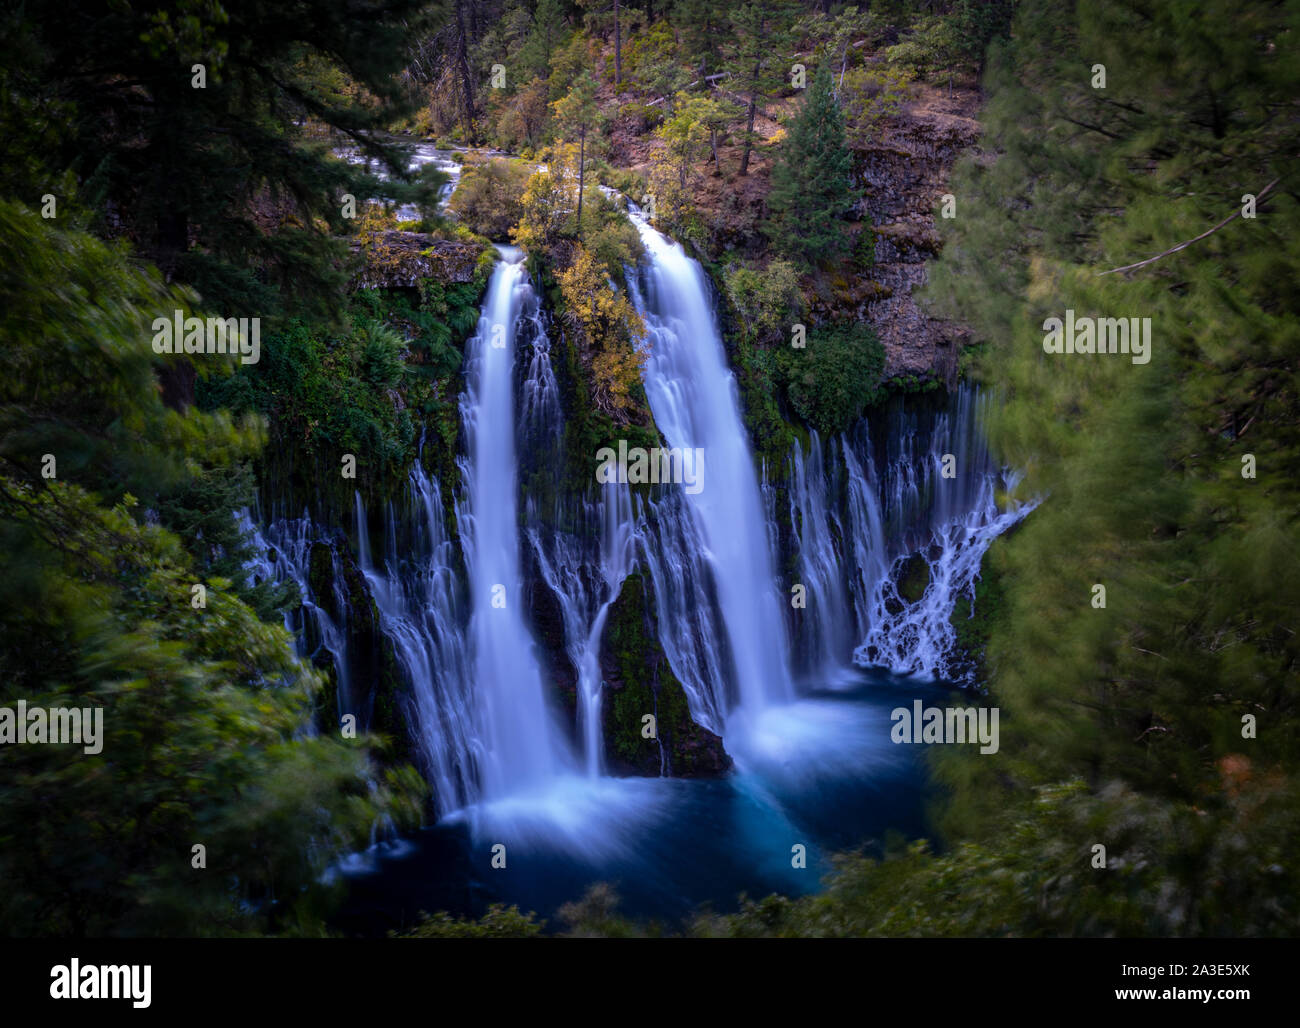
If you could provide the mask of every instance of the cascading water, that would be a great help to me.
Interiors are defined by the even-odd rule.
[[[798,642],[802,669],[824,675],[828,667],[843,665],[850,651],[858,665],[886,667],[895,672],[948,677],[955,636],[950,620],[955,602],[963,594],[971,597],[984,554],[994,539],[1031,510],[1033,503],[998,508],[998,490],[1011,491],[1017,477],[993,464],[979,430],[981,400],[972,388],[960,388],[949,408],[928,422],[900,407],[891,420],[878,459],[865,424],[831,443],[826,454],[815,432],[808,453],[796,446],[789,462],[790,515],[800,574],[809,594],[809,609],[824,612],[807,620]],[[900,593],[897,578],[903,557],[919,553],[929,570],[924,594],[911,603]],[[950,457],[952,477],[944,477],[945,456]]]
[[[380,615],[382,631],[391,645],[412,693],[406,717],[419,751],[425,776],[432,786],[437,807],[444,812],[460,808],[478,797],[480,732],[464,629],[465,619],[454,564],[453,542],[447,538],[441,492],[417,459],[409,474],[406,511],[400,520],[390,506],[385,520],[384,565],[378,569],[371,565],[364,510],[358,499],[357,520],[359,563]]]
[[[298,656],[317,664],[324,650],[335,669],[339,715],[355,711],[358,698],[353,695],[350,657],[347,644],[346,620],[349,614],[346,598],[341,586],[342,576],[337,552],[330,546],[332,596],[317,598],[310,587],[309,574],[312,547],[322,540],[324,534],[305,512],[300,518],[275,518],[263,531],[249,510],[243,508],[238,514],[242,535],[250,541],[254,554],[247,566],[252,573],[252,585],[266,581],[280,583],[292,581],[301,600],[301,607],[285,611],[285,626],[294,636]]]
[[[469,581],[471,608],[469,628],[475,694],[481,715],[481,771],[483,799],[497,799],[549,780],[566,768],[570,759],[548,706],[533,640],[524,618],[519,550],[513,374],[520,325],[538,325],[525,315],[537,306],[518,248],[498,247],[503,257],[492,274],[477,331],[466,345],[466,387],[460,406],[468,453],[459,461],[464,491],[457,508]]]
[[[889,575],[881,577],[872,596],[867,635],[853,654],[857,664],[885,666],[898,673],[921,673],[941,677],[958,677],[949,663],[956,639],[950,618],[957,598],[964,593],[974,601],[974,588],[985,553],[994,540],[1033,509],[1037,501],[998,506],[998,491],[1012,492],[1020,475],[994,465],[978,427],[984,400],[971,388],[959,390],[953,408],[937,420],[926,446],[914,423],[898,426],[889,438],[898,448],[898,456],[890,461],[882,487],[887,521],[894,524],[903,542],[898,552],[918,551],[928,566],[928,581],[920,598],[908,604]],[[946,461],[952,476],[944,476]]]
[[[727,363],[702,269],[679,246],[656,231],[635,211],[632,216],[650,259],[638,282],[629,283],[634,302],[646,323],[650,352],[642,377],[654,419],[670,448],[701,453],[698,492],[681,491],[693,516],[695,540],[707,556],[727,643],[727,657],[715,651],[709,663],[730,673],[737,701],[734,707],[715,699],[712,708],[750,719],[765,708],[794,698],[788,662],[788,637],[777,592],[757,474],[740,412],[736,385]],[[682,652],[675,638],[661,638],[675,672],[682,676],[696,655]],[[707,687],[719,689],[723,680],[716,680]]]
[[[578,724],[585,772],[590,778],[599,775],[604,767],[601,704],[600,640],[608,611],[632,565],[636,527],[631,494],[626,484],[603,483],[596,498],[556,496],[551,509],[543,512],[539,499],[530,495],[525,512],[526,535],[540,575],[560,604],[566,653],[577,674]],[[548,335],[540,323],[532,333],[532,350],[522,384],[518,439],[522,453],[521,464],[553,486],[557,468],[563,467],[563,412],[550,354]]]

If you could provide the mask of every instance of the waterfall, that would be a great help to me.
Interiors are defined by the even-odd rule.
[[[564,414],[543,314],[516,249],[501,246],[475,334],[466,344],[460,489],[451,498],[416,460],[404,493],[372,520],[359,493],[354,496],[355,565],[338,532],[328,534],[308,517],[276,517],[261,531],[243,514],[256,550],[255,577],[294,581],[304,602],[286,618],[303,655],[336,667],[340,708],[369,722],[376,682],[354,680],[359,664],[348,651],[355,618],[364,621],[372,598],[386,663],[400,667],[402,709],[440,816],[462,811],[480,828],[563,823],[575,846],[615,845],[617,834],[579,835],[577,825],[611,806],[629,815],[632,793],[612,792],[598,780],[604,771],[600,645],[610,607],[629,573],[639,565],[651,587],[660,642],[699,725],[723,737],[741,764],[786,774],[793,753],[830,752],[849,762],[863,726],[794,696],[793,672],[816,688],[844,674],[850,662],[949,677],[953,603],[973,591],[987,546],[1033,506],[998,507],[998,494],[1016,479],[993,464],[978,432],[980,400],[973,389],[959,389],[946,411],[900,402],[841,436],[795,445],[775,482],[757,474],[703,272],[680,248],[634,216],[651,261],[628,290],[646,324],[649,353],[643,379],[651,409],[668,447],[702,453],[698,493],[671,482],[635,497],[626,484],[593,482],[576,496],[565,482]],[[552,691],[531,629],[539,608],[526,609],[525,572],[531,586],[547,589],[557,602],[544,617],[548,653],[562,652],[572,667],[584,792],[573,790],[575,761],[548,699]],[[930,573],[923,596],[908,603],[897,581],[904,557],[919,553]],[[806,612],[787,608],[774,570],[785,558],[807,595]],[[311,583],[328,570],[333,595],[314,597]],[[955,457],[956,477],[944,475],[944,455]],[[448,532],[448,502],[460,540]]]
[[[359,564],[379,614],[381,631],[392,646],[411,694],[405,714],[419,753],[424,774],[432,786],[439,810],[455,810],[473,801],[478,794],[481,725],[478,719],[459,586],[454,570],[453,543],[447,537],[441,491],[417,459],[409,475],[404,517],[399,519],[390,504],[385,517],[384,564],[380,569],[371,565],[364,508],[357,502]]]
[[[571,513],[556,511],[554,521],[569,526],[567,530],[544,525],[535,508],[529,508],[527,533],[543,580],[561,604],[566,654],[577,673],[578,718],[585,772],[593,777],[602,773],[604,767],[601,698],[600,640],[609,610],[632,566],[637,529],[631,495],[626,485],[607,483],[598,499],[581,501]]]
[[[353,712],[358,697],[354,696],[351,680],[351,656],[348,651],[346,625],[349,612],[337,551],[328,544],[333,587],[331,596],[317,598],[308,582],[312,547],[323,542],[324,534],[305,511],[300,518],[275,518],[263,531],[251,511],[245,508],[237,512],[242,534],[251,544],[253,554],[247,565],[253,586],[265,581],[279,583],[293,581],[302,604],[298,608],[285,611],[284,625],[294,636],[297,656],[318,665],[326,654],[335,669],[337,686],[338,715]]]
[[[969,387],[959,390],[949,410],[937,418],[927,440],[914,420],[901,420],[890,433],[891,455],[882,486],[887,522],[892,523],[899,540],[896,550],[901,556],[917,551],[928,567],[928,581],[920,598],[910,603],[899,592],[893,575],[881,576],[871,596],[867,634],[853,654],[856,663],[886,666],[898,673],[918,673],[951,678],[959,677],[949,662],[956,639],[951,620],[954,603],[963,594],[974,600],[974,588],[984,556],[995,539],[1031,511],[1036,501],[999,506],[998,493],[1013,491],[1020,474],[996,466],[983,441],[980,422],[987,399]],[[949,475],[945,475],[945,459],[950,460]]]
[[[1012,490],[1019,476],[995,465],[979,432],[983,400],[973,388],[961,387],[946,409],[927,417],[901,404],[881,418],[887,430],[877,445],[865,422],[824,447],[814,432],[807,453],[796,444],[787,463],[790,519],[799,576],[807,588],[809,614],[795,640],[800,671],[823,679],[851,656],[858,665],[886,667],[895,672],[959,678],[950,661],[956,636],[950,621],[958,597],[973,597],[981,563],[992,541],[1032,510],[1033,502],[999,507],[998,493]],[[924,561],[929,575],[923,594],[910,602],[898,589],[904,559],[914,554]],[[945,456],[949,457],[951,477],[945,476]]]
[[[459,461],[464,488],[456,510],[463,540],[471,605],[469,632],[475,694],[481,717],[482,797],[494,800],[551,778],[566,767],[569,757],[548,707],[540,669],[523,609],[519,545],[513,371],[520,328],[537,330],[536,300],[517,248],[499,247],[503,258],[493,271],[476,334],[466,343],[466,390],[459,404],[468,451]]]
[[[715,700],[711,707],[750,719],[766,706],[791,700],[793,691],[788,663],[788,638],[768,542],[767,527],[754,461],[741,417],[736,384],[727,364],[703,271],[683,250],[633,213],[633,218],[649,256],[649,266],[629,288],[638,311],[645,320],[650,353],[642,377],[656,424],[671,448],[701,452],[699,492],[682,492],[695,524],[679,527],[706,553],[727,643],[726,658],[716,647],[709,657],[714,667],[727,669],[736,696],[735,706]],[[675,639],[662,640],[675,672],[682,674],[695,655],[680,652]]]

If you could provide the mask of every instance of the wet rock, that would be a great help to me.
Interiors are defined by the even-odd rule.
[[[691,717],[685,691],[673,673],[659,641],[649,580],[637,572],[627,577],[611,609],[602,638],[601,665],[603,679],[602,714],[607,767],[613,774],[690,777],[714,777],[724,774],[733,764],[719,736],[696,724]],[[643,718],[654,714],[657,738],[648,739],[643,736]]]

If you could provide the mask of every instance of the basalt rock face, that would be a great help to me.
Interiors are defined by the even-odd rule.
[[[359,708],[348,712],[356,715],[358,730],[379,733],[391,742],[384,758],[400,764],[414,758],[414,749],[404,712],[410,688],[390,640],[382,631],[380,614],[365,577],[348,544],[342,539],[312,544],[309,585],[315,598],[333,618],[346,623],[348,671]],[[334,670],[318,708],[318,725],[322,731],[337,731],[337,669]],[[338,610],[335,603],[334,558],[337,554],[344,610]]]
[[[422,279],[431,279],[446,284],[471,282],[484,247],[477,244],[437,238],[424,233],[389,230],[379,233],[364,249],[359,241],[352,248],[362,256],[362,267],[352,285],[357,288],[416,289]]]
[[[935,376],[953,386],[956,379],[957,355],[971,340],[968,328],[935,318],[919,307],[911,293],[927,281],[927,263],[937,255],[942,245],[934,223],[953,163],[978,141],[979,125],[972,117],[976,99],[968,93],[949,100],[934,94],[900,115],[886,120],[876,138],[855,152],[864,195],[859,213],[874,235],[874,266],[869,273],[875,289],[859,310],[877,331],[886,353],[885,378],[903,375]]]
[[[573,740],[577,742],[577,708],[578,674],[566,649],[564,615],[561,603],[547,584],[538,565],[536,553],[530,545],[520,548],[523,565],[523,602],[530,618],[544,677],[552,686],[558,696],[565,720],[565,726]]]
[[[611,774],[712,778],[724,774],[733,764],[719,737],[692,720],[686,695],[659,644],[649,578],[636,571],[625,579],[619,595],[610,609],[601,642],[601,667],[604,686],[601,711],[606,763]],[[644,716],[654,715],[657,739],[643,737]]]

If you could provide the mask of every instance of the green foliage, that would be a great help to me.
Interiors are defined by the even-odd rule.
[[[724,36],[723,53],[725,66],[737,91],[747,100],[740,175],[747,175],[751,151],[758,137],[753,128],[754,120],[761,98],[788,84],[786,77],[789,69],[783,57],[792,47],[789,31],[795,16],[796,6],[786,0],[762,0],[758,2],[740,3],[729,8],[730,31]]]
[[[356,483],[383,494],[403,479],[414,455],[417,432],[410,411],[395,397],[395,389],[406,380],[406,343],[396,332],[374,322],[359,320],[349,332],[335,334],[296,319],[281,331],[264,336],[262,360],[208,391],[204,402],[242,414],[255,411],[267,417],[272,425],[272,445],[267,464],[304,496],[329,495],[328,484],[347,494],[353,485],[338,475],[343,454],[356,454],[364,471]]]
[[[0,69],[6,136],[39,143],[40,171],[8,145],[0,165],[16,159],[27,177],[19,184],[12,169],[0,170],[0,179],[18,185],[15,195],[33,196],[73,175],[93,182],[90,195],[105,218],[111,203],[113,233],[127,235],[170,279],[194,285],[223,316],[269,315],[283,306],[303,311],[337,306],[343,248],[330,234],[344,231],[340,197],[350,192],[361,201],[382,191],[404,201],[427,195],[429,189],[406,184],[406,164],[397,147],[372,139],[365,149],[387,165],[394,180],[383,185],[363,168],[331,157],[328,144],[308,138],[313,126],[325,125],[350,133],[358,142],[401,103],[396,73],[401,69],[405,27],[418,11],[414,0],[398,0],[365,19],[364,31],[330,0],[307,0],[287,19],[277,4],[258,1],[229,8],[208,0],[116,9],[110,17],[95,0],[72,0],[60,6],[26,5],[6,11],[0,24],[10,52],[19,44],[20,62]],[[192,86],[194,63],[206,70],[204,89]]]
[[[443,939],[526,938],[538,936],[545,929],[546,921],[538,921],[535,913],[522,914],[515,905],[492,904],[487,913],[478,919],[456,918],[444,912],[431,915],[422,912],[420,923],[408,931],[389,933],[398,938]]]
[[[745,902],[737,915],[701,915],[692,926],[692,935],[710,937],[1044,937],[1081,936],[1290,935],[1295,923],[1298,867],[1283,839],[1296,825],[1294,789],[1258,789],[1235,797],[1221,822],[1210,822],[1193,806],[1165,803],[1114,783],[1093,791],[1079,779],[1043,786],[1013,807],[989,818],[985,841],[963,843],[945,854],[935,854],[923,840],[897,850],[880,862],[854,855],[839,856],[821,894],[793,899],[776,896]],[[1266,883],[1269,891],[1288,898],[1272,907],[1256,903],[1250,889]],[[1208,871],[1193,888],[1180,871],[1190,860]],[[1106,869],[1093,868],[1093,843],[1106,839]]]
[[[870,328],[860,324],[811,329],[803,349],[789,346],[778,349],[777,366],[791,403],[799,417],[825,437],[844,431],[870,406],[883,399],[885,392],[881,384],[884,356],[883,348]]]
[[[849,242],[844,222],[859,198],[852,176],[852,157],[847,146],[843,114],[833,92],[829,70],[823,65],[815,75],[800,110],[779,150],[767,203],[772,217],[762,228],[779,251],[806,263],[835,258],[846,252]]]
[[[533,16],[533,26],[518,54],[518,60],[529,76],[545,77],[552,72],[552,55],[569,40],[570,32],[565,21],[565,4],[560,0],[538,0]]]
[[[762,270],[736,263],[727,268],[723,279],[725,291],[738,317],[741,329],[762,345],[788,341],[791,327],[799,318],[803,303],[797,270],[790,261],[778,258],[771,261]]]
[[[911,77],[907,70],[881,65],[850,69],[843,78],[842,103],[846,118],[846,136],[854,145],[865,146],[874,141],[881,123],[899,113],[911,94]]]
[[[491,159],[480,164],[465,168],[449,203],[450,209],[473,231],[491,240],[503,241],[508,240],[510,232],[518,223],[522,214],[522,197],[531,171],[523,164],[503,159]]]
[[[1046,498],[1007,544],[1002,570],[1006,614],[991,627],[986,656],[997,673],[990,686],[1004,712],[1000,771],[954,759],[943,768],[958,798],[944,817],[948,828],[984,840],[984,821],[1012,790],[1077,776],[1093,785],[1118,780],[1161,815],[1148,823],[1149,862],[1184,913],[1160,910],[1148,933],[1269,934],[1294,930],[1296,892],[1288,859],[1269,857],[1272,833],[1294,830],[1274,806],[1295,789],[1298,749],[1293,729],[1298,648],[1294,630],[1300,498],[1291,468],[1300,456],[1300,427],[1295,370],[1300,334],[1296,295],[1284,286],[1300,272],[1300,210],[1289,192],[1266,196],[1255,220],[1237,218],[1211,234],[1129,273],[1101,275],[1201,236],[1274,180],[1296,175],[1297,126],[1270,113],[1296,93],[1300,69],[1280,54],[1292,22],[1270,3],[1213,4],[1192,16],[1181,3],[1157,2],[1140,14],[1126,5],[1023,4],[1012,42],[992,50],[985,138],[998,160],[964,165],[950,188],[969,199],[926,291],[937,309],[971,323],[986,346],[980,372],[998,390],[989,429],[1003,459],[1027,470],[1021,493]],[[1137,365],[1126,355],[1045,354],[1043,321],[1071,309],[1083,315],[1151,317],[1150,363]],[[1148,902],[1132,914],[1099,902],[1079,915],[1096,932],[1133,931]],[[1105,90],[1089,88],[1075,55],[1105,52],[1111,75]],[[1107,587],[1106,608],[1088,604],[1095,583]],[[1243,736],[1247,715],[1272,729]],[[1256,480],[1242,475],[1247,454],[1258,463]],[[1242,863],[1234,868],[1224,855],[1239,844]],[[1123,824],[1118,810],[1104,830]]]
[[[911,32],[901,41],[887,50],[887,56],[889,60],[921,77],[928,77],[936,72],[953,74],[965,53],[965,41],[960,35],[955,20],[940,15],[920,19],[912,28]]]
[[[14,258],[0,277],[0,341],[12,361],[0,401],[0,637],[23,644],[0,648],[0,706],[101,708],[100,752],[69,745],[0,745],[0,877],[0,924],[14,936],[193,935],[319,933],[332,892],[319,881],[329,862],[366,841],[375,819],[389,814],[407,826],[415,821],[424,787],[410,769],[375,775],[365,741],[303,735],[321,678],[296,660],[289,635],[242,601],[240,583],[214,574],[239,552],[221,553],[219,518],[234,521],[229,504],[241,490],[242,462],[257,444],[259,432],[235,429],[227,414],[164,407],[153,371],[163,364],[150,347],[152,316],[187,298],[162,286],[155,271],[133,268],[123,252],[0,202],[0,246]],[[230,360],[208,355],[192,358],[208,374],[230,373]],[[183,540],[146,515],[145,502],[170,523],[200,536]],[[58,458],[56,478],[40,475],[44,451]],[[192,867],[192,845],[206,846],[206,868]],[[383,378],[384,362],[372,347],[369,374]],[[206,585],[205,606],[193,605],[194,584]],[[276,600],[262,595],[264,613],[271,614]]]

